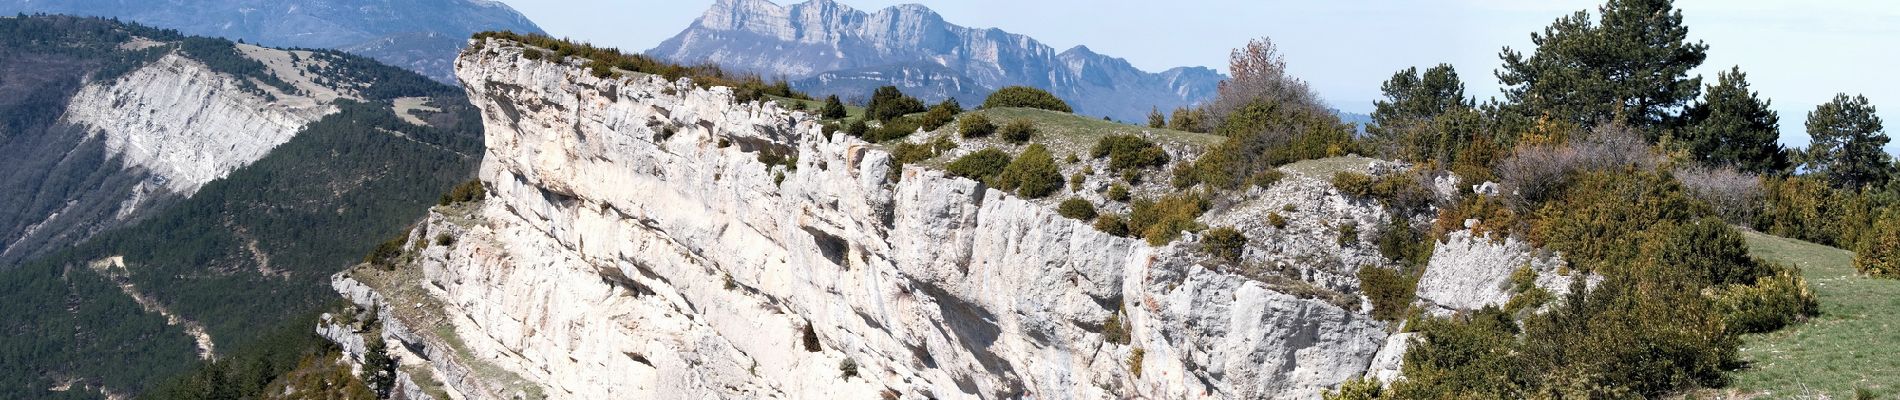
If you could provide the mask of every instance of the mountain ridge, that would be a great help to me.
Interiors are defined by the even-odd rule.
[[[989,92],[1002,87],[1021,85],[1047,89],[1075,106],[1079,114],[1141,121],[1153,108],[1167,109],[1197,104],[1212,98],[1223,75],[1206,67],[1178,67],[1159,72],[1142,71],[1124,59],[1100,54],[1082,44],[1060,51],[1029,36],[992,28],[958,26],[924,5],[906,4],[865,12],[831,0],[814,0],[785,6],[766,0],[719,0],[685,30],[648,51],[648,55],[680,63],[712,62],[731,69],[790,79],[795,87],[820,95],[836,94],[849,98],[865,97],[876,82],[893,84],[929,101],[953,98],[965,103],[980,102]],[[887,77],[915,77],[920,62],[937,65],[955,73],[902,81]]]
[[[187,34],[218,37],[255,42],[274,47],[326,48],[354,52],[391,65],[417,71],[441,82],[454,84],[451,62],[470,34],[490,30],[510,30],[522,32],[542,32],[536,24],[505,4],[489,0],[415,0],[396,2],[373,0],[232,0],[177,2],[119,0],[0,0],[0,13],[47,13],[120,18],[153,26],[175,29]]]

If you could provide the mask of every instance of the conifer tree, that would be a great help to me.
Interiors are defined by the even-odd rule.
[[[1836,188],[1855,190],[1885,182],[1890,174],[1890,159],[1882,148],[1891,140],[1883,132],[1882,121],[1876,114],[1876,109],[1863,95],[1850,97],[1840,93],[1830,102],[1819,106],[1808,115],[1807,130],[1812,139],[1805,156],[1806,167],[1809,172],[1824,177]]]
[[[826,119],[841,119],[847,117],[847,111],[841,100],[835,95],[830,95],[825,99],[825,103],[821,109],[821,116]]]
[[[1714,166],[1732,166],[1742,171],[1760,174],[1777,174],[1789,169],[1789,161],[1785,150],[1778,142],[1779,135],[1778,114],[1770,108],[1771,101],[1757,97],[1757,93],[1750,90],[1745,74],[1737,67],[1718,74],[1717,83],[1708,87],[1704,99],[1689,108],[1686,116],[1689,124],[1680,135],[1681,144],[1700,162]]]
[[[1688,73],[1706,60],[1707,44],[1687,41],[1688,30],[1672,0],[1610,0],[1598,9],[1599,21],[1593,21],[1585,10],[1559,19],[1539,34],[1533,33],[1534,53],[1526,56],[1508,47],[1502,51],[1503,69],[1496,74],[1507,87],[1505,96],[1523,112],[1589,127],[1602,123],[1619,122],[1645,130],[1653,142],[1680,109],[1699,94],[1701,77],[1689,78]]]

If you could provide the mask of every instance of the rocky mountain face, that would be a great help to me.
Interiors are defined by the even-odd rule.
[[[686,30],[651,50],[647,54],[682,63],[713,62],[727,68],[792,79],[795,87],[817,94],[837,94],[849,98],[865,98],[876,86],[895,85],[930,101],[954,97],[967,106],[978,104],[990,92],[1003,86],[1022,85],[1044,88],[1068,101],[1079,114],[1111,117],[1126,121],[1143,121],[1153,106],[1165,110],[1210,99],[1223,76],[1209,68],[1183,67],[1157,73],[1142,72],[1124,60],[1099,54],[1080,46],[1060,52],[1031,38],[997,29],[978,29],[954,25],[922,5],[902,5],[872,12],[859,11],[830,0],[813,0],[785,7],[766,0],[719,0]]]
[[[337,49],[367,56],[387,64],[414,70],[446,83],[454,83],[451,61],[472,33],[493,30],[512,30],[518,32],[541,32],[540,28],[505,4],[490,0],[291,0],[145,1],[129,0],[0,0],[0,13],[48,13],[117,18],[177,30],[187,34],[240,39],[269,46]]]
[[[1209,223],[1232,224],[1258,238],[1244,251],[1249,261],[1301,263],[1270,279],[1203,256],[1194,237],[1163,246],[1111,235],[1057,214],[1051,200],[1025,199],[926,167],[907,165],[894,177],[892,156],[882,147],[843,135],[826,135],[814,117],[767,102],[735,104],[729,88],[704,89],[646,74],[601,79],[580,66],[524,58],[519,43],[489,39],[458,60],[458,72],[483,116],[488,144],[480,172],[487,199],[437,208],[403,240],[405,262],[389,267],[362,265],[335,276],[331,285],[359,307],[355,312],[326,315],[318,331],[360,358],[373,334],[400,360],[398,388],[413,398],[1021,398],[1307,398],[1360,374],[1396,375],[1407,337],[1368,315],[1352,271],[1382,262],[1366,233],[1340,241],[1343,224],[1388,219],[1379,204],[1342,195],[1324,177],[1295,174],[1272,187],[1248,191],[1204,217]],[[1486,274],[1514,271],[1530,254],[1521,244],[1474,239],[1447,248],[1443,261]],[[1482,306],[1506,289],[1450,279],[1434,284],[1448,309]],[[1263,214],[1296,210],[1289,225],[1268,226]],[[1394,168],[1376,160],[1361,167],[1373,172]],[[791,166],[763,162],[790,155]],[[362,326],[374,314],[381,327]]]
[[[14,205],[0,215],[0,266],[69,246],[102,231],[133,221],[164,205],[194,194],[200,187],[258,159],[309,124],[337,110],[332,103],[349,95],[311,80],[320,64],[311,54],[237,44],[231,54],[269,69],[265,74],[285,82],[284,88],[267,85],[253,77],[221,71],[178,49],[180,41],[142,37],[128,32],[125,41],[95,55],[49,54],[22,42],[11,42],[1,62],[7,84],[0,92],[12,93],[10,111],[44,114],[33,121],[19,114],[0,147],[11,167],[4,178],[12,189],[5,204]],[[120,62],[121,75],[105,77],[97,65]],[[291,62],[294,53],[311,62]]]

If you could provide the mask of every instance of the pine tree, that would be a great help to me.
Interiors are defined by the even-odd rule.
[[[379,335],[372,335],[366,342],[366,352],[363,356],[362,370],[360,378],[377,393],[377,398],[389,398],[395,383],[395,369],[398,362],[387,353],[386,345]]]
[[[830,95],[825,99],[825,103],[821,109],[821,117],[827,119],[841,119],[847,117],[847,111],[841,100],[835,95]]]
[[[1527,57],[1508,47],[1500,53],[1504,64],[1497,77],[1507,86],[1506,97],[1528,115],[1549,117],[1587,127],[1600,123],[1619,122],[1643,129],[1655,140],[1658,132],[1674,117],[1673,113],[1699,95],[1701,77],[1689,78],[1688,73],[1706,60],[1707,44],[1686,41],[1688,30],[1683,24],[1682,13],[1674,8],[1671,0],[1611,0],[1599,8],[1600,22],[1594,24],[1585,10],[1557,20],[1540,34],[1532,33],[1535,52]]]
[[[1372,136],[1371,142],[1388,156],[1417,161],[1436,160],[1449,163],[1454,149],[1466,146],[1470,139],[1469,127],[1459,123],[1475,106],[1474,100],[1465,96],[1463,84],[1453,67],[1447,64],[1440,64],[1427,70],[1421,75],[1415,67],[1399,71],[1381,86],[1386,100],[1376,102],[1372,126],[1367,130]]]
[[[920,100],[906,95],[894,86],[883,86],[875,90],[871,99],[866,106],[866,116],[881,122],[887,122],[898,117],[913,113],[922,112],[926,110],[925,106]]]
[[[1167,121],[1166,116],[1155,107],[1151,107],[1151,112],[1148,116],[1148,124],[1150,128],[1159,129],[1167,128]]]
[[[1717,84],[1707,87],[1705,98],[1688,109],[1686,116],[1689,124],[1679,138],[1683,146],[1700,162],[1714,166],[1732,166],[1742,171],[1760,174],[1778,174],[1790,168],[1787,152],[1778,142],[1779,135],[1778,114],[1770,108],[1771,102],[1750,90],[1745,74],[1737,67],[1718,74]]]
[[[1883,132],[1882,121],[1876,114],[1876,109],[1863,95],[1850,97],[1842,92],[1828,103],[1819,106],[1808,115],[1807,130],[1812,139],[1806,154],[1806,167],[1809,172],[1822,176],[1837,188],[1858,190],[1865,186],[1883,183],[1890,174],[1890,159],[1883,149],[1890,139]]]

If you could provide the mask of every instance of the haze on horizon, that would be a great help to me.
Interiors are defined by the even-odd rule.
[[[1532,48],[1530,36],[1560,17],[1579,10],[1595,10],[1601,0],[1561,0],[1534,2],[1491,0],[1456,0],[1432,2],[1327,2],[1232,0],[1189,0],[1168,2],[1162,6],[1135,0],[1057,0],[1028,2],[1004,0],[833,0],[866,11],[907,3],[923,3],[956,24],[973,27],[993,27],[1033,37],[1059,50],[1083,44],[1100,53],[1123,58],[1152,72],[1179,66],[1204,66],[1224,71],[1228,51],[1254,37],[1269,36],[1280,45],[1294,74],[1310,82],[1332,106],[1348,112],[1367,113],[1380,96],[1379,85],[1399,69],[1449,63],[1455,66],[1468,85],[1467,93],[1481,99],[1501,94],[1493,72],[1500,64],[1497,54],[1506,46],[1528,53]],[[1841,92],[1867,95],[1887,121],[1900,121],[1900,79],[1876,79],[1900,66],[1900,52],[1889,51],[1900,39],[1900,4],[1871,0],[1792,2],[1765,0],[1678,0],[1692,39],[1710,44],[1709,58],[1697,72],[1711,82],[1716,71],[1739,65],[1757,90],[1782,114],[1783,143],[1798,147],[1808,142],[1804,124],[1807,112]],[[646,50],[686,28],[714,2],[710,0],[504,0],[553,34],[631,50]],[[785,6],[800,1],[773,0]],[[1900,141],[1888,149],[1900,151]]]

